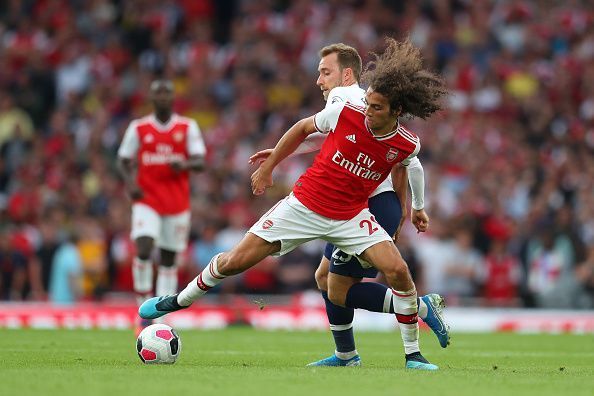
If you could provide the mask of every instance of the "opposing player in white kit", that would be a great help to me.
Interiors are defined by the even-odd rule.
[[[336,348],[333,356],[311,363],[310,366],[357,366],[361,364],[361,359],[356,349],[353,331],[354,308],[362,308],[370,311],[394,313],[393,307],[383,303],[389,300],[391,293],[390,289],[381,284],[372,282],[361,283],[363,278],[375,278],[378,271],[374,268],[363,268],[358,259],[335,248],[333,244],[328,243],[318,268],[315,273],[315,279],[324,299],[326,311]],[[409,176],[412,194],[412,201],[411,221],[420,233],[426,231],[429,219],[424,210],[424,174],[420,161],[415,156],[406,167],[393,167],[396,182],[393,187],[391,174],[369,196],[369,209],[381,226],[397,241],[405,217],[406,203],[406,171]],[[316,82],[322,91],[327,107],[346,102],[363,107],[365,91],[358,85],[362,68],[361,58],[355,48],[342,43],[336,43],[320,49],[319,75]],[[419,299],[419,315],[434,331],[443,347],[447,347],[449,340],[448,328],[441,317],[443,302],[441,296],[430,294]],[[305,153],[319,150],[326,136],[318,132],[311,135],[298,147],[295,153]],[[250,159],[250,163],[263,162],[273,150],[267,149],[254,154]]]
[[[407,266],[387,232],[381,228],[367,207],[368,197],[400,162],[409,163],[418,153],[420,144],[417,136],[399,127],[398,116],[404,112],[424,119],[440,109],[440,99],[447,91],[439,77],[423,69],[419,50],[409,42],[400,43],[388,38],[385,54],[376,57],[363,76],[370,86],[366,93],[366,107],[362,108],[346,103],[328,107],[315,115],[299,121],[284,134],[271,154],[252,175],[252,190],[255,195],[261,195],[272,183],[272,172],[276,165],[294,151],[307,136],[317,131],[328,134],[313,164],[296,182],[292,193],[273,207],[254,224],[241,242],[229,252],[216,255],[198,277],[177,295],[155,297],[143,302],[138,315],[149,320],[185,308],[228,276],[243,272],[269,255],[281,255],[289,252],[299,245],[314,239],[324,239],[349,255],[356,255],[365,266],[372,266],[383,273],[391,289],[389,304],[393,306],[404,343],[406,368],[436,371],[438,367],[430,363],[421,355],[418,340],[418,306],[416,289]]]
[[[186,249],[190,225],[190,204],[189,171],[202,169],[205,155],[205,147],[199,128],[194,120],[174,114],[172,110],[174,91],[172,82],[167,80],[155,80],[150,87],[150,97],[155,113],[132,121],[126,131],[118,151],[118,167],[125,181],[128,192],[133,201],[131,225],[131,238],[135,241],[136,253],[133,264],[133,278],[134,288],[140,303],[153,293],[153,266],[151,255],[155,243],[160,249],[160,262],[156,284],[156,294],[172,294],[177,292],[177,270],[175,266],[176,254]],[[151,321],[142,321],[136,328],[137,333]]]

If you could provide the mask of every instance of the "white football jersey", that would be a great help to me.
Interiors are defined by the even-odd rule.
[[[348,102],[357,106],[365,107],[365,91],[358,84],[354,84],[346,87],[336,87],[331,90],[328,95],[328,99],[326,103],[326,108],[334,104],[339,103]],[[372,197],[386,191],[393,191],[391,174],[369,195]]]

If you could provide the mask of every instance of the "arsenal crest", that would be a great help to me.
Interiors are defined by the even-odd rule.
[[[393,148],[390,148],[387,153],[386,156],[386,158],[388,162],[392,162],[397,158],[399,151]]]
[[[184,136],[183,137],[183,132],[178,132],[180,131],[173,133],[173,138],[175,142],[180,142],[182,141]]]

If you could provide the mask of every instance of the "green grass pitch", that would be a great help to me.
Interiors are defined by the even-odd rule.
[[[151,366],[142,364],[136,354],[132,331],[81,330],[0,330],[0,393],[4,395],[108,395],[159,395],[163,396],[242,395],[301,395],[423,395],[434,396],[457,395],[565,395],[569,396],[594,395],[594,336],[588,335],[453,334],[452,345],[442,351],[431,333],[423,333],[421,339],[422,352],[432,362],[441,366],[438,372],[405,371],[402,344],[399,333],[360,333],[356,335],[363,366],[356,368],[305,368],[307,363],[329,355],[333,349],[330,334],[322,332],[269,332],[240,327],[218,331],[179,330],[182,341],[181,357],[176,364],[169,366]]]

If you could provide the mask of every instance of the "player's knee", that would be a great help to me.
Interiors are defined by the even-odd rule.
[[[171,268],[175,266],[176,262],[176,253],[171,251],[166,251],[162,250],[161,253],[161,259],[160,264],[161,266]]]
[[[396,281],[400,281],[406,279],[410,277],[408,268],[406,264],[402,259],[390,267],[383,271],[387,281],[391,284]]]
[[[245,253],[236,251],[233,251],[220,254],[217,261],[217,268],[220,273],[225,276],[230,276],[238,274],[244,272],[249,266],[247,262],[248,257]]]
[[[315,279],[318,289],[322,291],[327,291],[328,289],[328,274],[326,271],[322,271],[318,268],[315,273]]]
[[[346,297],[345,293],[341,290],[337,290],[329,289],[328,292],[328,299],[334,304],[343,307],[345,307]]]
[[[151,255],[153,247],[153,239],[149,237],[139,237],[136,241],[136,245],[137,257],[142,260],[148,260]]]
[[[149,260],[152,252],[152,247],[151,245],[143,244],[138,244],[137,247],[137,257],[141,260]]]
[[[218,272],[223,275],[228,276],[236,274],[235,270],[232,264],[237,258],[228,252],[220,253],[217,259],[216,263]]]

